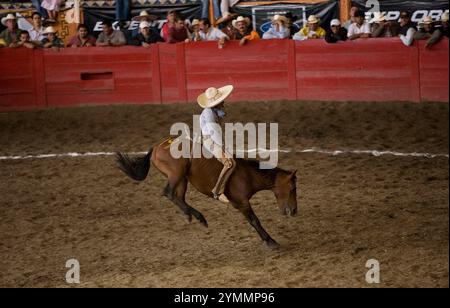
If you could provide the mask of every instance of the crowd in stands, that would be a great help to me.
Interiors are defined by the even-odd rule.
[[[261,36],[252,27],[251,20],[247,17],[230,13],[229,8],[236,4],[236,0],[221,0],[221,9],[223,13],[213,25],[207,17],[187,21],[174,10],[167,12],[167,20],[160,31],[156,31],[151,25],[156,17],[143,11],[132,19],[139,22],[139,28],[136,33],[123,29],[115,30],[111,22],[107,20],[102,21],[102,30],[97,39],[91,35],[86,25],[80,24],[77,30],[77,35],[71,38],[66,46],[58,36],[57,32],[52,25],[44,27],[42,22],[46,20],[40,12],[34,12],[31,17],[33,27],[28,31],[18,29],[17,20],[15,14],[9,14],[0,21],[7,28],[0,33],[0,47],[51,48],[101,46],[114,46],[133,45],[147,48],[152,44],[161,42],[170,43],[206,41],[217,41],[219,48],[223,48],[228,40],[239,40],[241,46],[253,40],[266,39],[291,39],[301,41],[317,39],[323,39],[330,44],[342,41],[386,37],[398,37],[405,45],[409,46],[416,40],[426,40],[426,46],[433,45],[443,37],[449,37],[448,22],[448,12],[444,13],[438,21],[427,16],[417,25],[413,24],[409,12],[402,12],[398,21],[389,21],[384,13],[375,13],[371,20],[366,20],[366,13],[353,6],[350,12],[350,20],[343,24],[337,19],[333,19],[329,25],[323,25],[318,17],[314,15],[309,16],[304,26],[298,32],[293,25],[297,18],[290,13],[283,15],[272,16],[270,29]],[[49,19],[56,16],[52,13],[59,4],[58,0],[45,0],[40,4],[46,9]]]

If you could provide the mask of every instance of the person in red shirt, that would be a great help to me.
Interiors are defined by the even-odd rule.
[[[167,42],[168,43],[189,42],[189,39],[190,35],[188,30],[185,24],[185,20],[182,18],[178,18],[176,21],[174,26],[169,29],[169,32]]]
[[[78,30],[78,34],[70,39],[69,43],[68,43],[67,47],[74,47],[72,48],[79,47],[84,47],[95,46],[96,39],[92,36],[89,35],[88,29],[86,25],[82,24],[80,24],[77,29]]]
[[[178,17],[179,17],[177,12],[174,10],[169,10],[167,14],[167,21],[163,26],[161,30],[161,36],[164,40],[164,41],[168,42],[169,34],[169,29],[173,27],[174,27],[176,21]]]

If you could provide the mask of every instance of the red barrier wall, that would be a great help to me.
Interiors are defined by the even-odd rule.
[[[65,49],[58,51],[1,48],[0,53],[0,64],[2,68],[0,79],[0,111],[37,109],[47,107],[95,104],[130,103],[169,103],[195,101],[198,94],[208,87],[232,84],[236,87],[230,100],[296,100],[381,101],[437,101],[448,102],[449,90],[448,83],[449,77],[448,40],[444,39],[438,44],[426,50],[423,41],[411,47],[404,46],[397,38],[389,39],[372,39],[328,45],[323,41],[296,42],[291,40],[277,40],[251,42],[244,47],[238,46],[238,42],[230,42],[222,49],[218,49],[216,42],[204,42],[184,44],[157,44],[148,49],[138,47]]]

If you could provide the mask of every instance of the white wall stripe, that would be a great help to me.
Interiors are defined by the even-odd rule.
[[[327,150],[315,148],[309,148],[305,149],[288,149],[270,150],[258,149],[262,152],[267,151],[277,151],[281,153],[289,153],[293,152],[298,153],[310,153],[330,155],[333,156],[350,154],[357,155],[369,155],[377,157],[384,156],[410,157],[425,158],[449,158],[449,155],[440,153],[436,154],[430,153],[410,152],[412,153],[393,151],[363,150]],[[86,152],[82,153],[76,152],[68,152],[70,153],[50,154],[42,154],[19,156],[21,155],[11,156],[0,156],[0,160],[19,160],[34,159],[57,158],[87,157],[109,156],[113,156],[115,152]],[[130,155],[139,155],[146,154],[146,152],[129,152]],[[247,152],[255,152],[256,148],[251,150]]]

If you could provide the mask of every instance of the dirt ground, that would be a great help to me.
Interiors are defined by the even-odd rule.
[[[195,221],[188,223],[178,209],[160,195],[165,183],[164,178],[153,168],[147,181],[138,184],[127,178],[117,169],[112,156],[96,157],[0,160],[0,287],[65,287],[66,260],[76,258],[81,264],[81,287],[374,287],[365,282],[366,260],[377,259],[380,263],[381,287],[448,287],[449,260],[448,158],[398,157],[348,154],[336,156],[310,153],[285,153],[280,156],[280,167],[298,170],[298,195],[299,215],[295,217],[280,216],[271,192],[258,193],[252,201],[253,208],[266,229],[283,247],[275,252],[264,246],[257,234],[239,213],[231,207],[209,199],[192,190],[188,191],[188,202],[205,215],[209,225],[208,230]],[[390,150],[409,152],[448,153],[449,104],[263,102],[231,104],[228,108],[230,121],[253,122],[279,122],[281,148],[361,149]],[[143,151],[168,135],[171,124],[179,121],[192,123],[191,114],[200,110],[194,104],[181,105],[88,107],[23,113],[0,114],[0,156],[73,152],[120,151]]]

